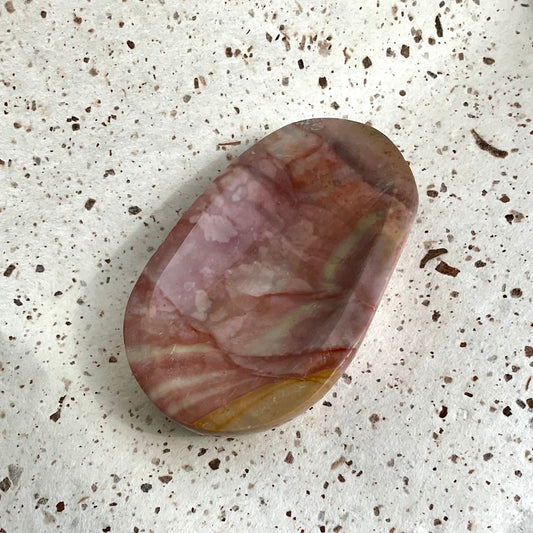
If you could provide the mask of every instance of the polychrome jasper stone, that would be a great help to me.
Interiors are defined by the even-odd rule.
[[[230,434],[266,429],[289,420],[319,400],[339,378],[356,353],[371,320],[406,239],[417,208],[417,192],[412,173],[397,148],[385,136],[367,125],[340,119],[312,119],[288,125],[262,139],[229,165],[190,207],[148,263],[133,290],[125,315],[124,334],[130,367],[145,393],[165,414],[189,428],[203,433]]]

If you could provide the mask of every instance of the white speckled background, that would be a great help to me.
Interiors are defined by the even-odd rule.
[[[415,533],[464,532],[533,533],[533,250],[533,122],[533,5],[530,0],[356,1],[184,1],[156,0],[90,1],[2,0],[0,7],[0,444],[0,532],[139,532],[357,532]],[[306,415],[267,433],[231,439],[194,436],[176,426],[147,401],[130,372],[122,343],[122,317],[130,290],[146,262],[184,210],[221,168],[251,143],[288,122],[315,116],[343,117],[373,124],[400,146],[417,179],[421,200],[417,222],[361,351],[337,386]],[[471,130],[508,155],[504,159],[478,147]],[[419,267],[428,249],[446,248],[448,253]],[[461,271],[454,277],[434,270],[441,260]]]

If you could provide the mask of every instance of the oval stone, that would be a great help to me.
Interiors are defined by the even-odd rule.
[[[166,415],[192,430],[204,433],[233,434],[271,428],[298,415],[322,397],[340,377],[356,353],[376,309],[406,239],[417,208],[418,196],[412,173],[397,148],[382,134],[367,125],[340,119],[313,119],[290,124],[265,137],[232,162],[188,209],[147,264],[130,297],[125,316],[124,337],[131,370],[148,396]]]

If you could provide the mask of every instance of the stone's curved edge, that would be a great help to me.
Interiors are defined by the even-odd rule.
[[[281,425],[307,409],[323,396],[339,378],[341,374],[334,369],[327,369],[308,376],[304,380],[292,379],[286,379],[270,385],[266,385],[250,392],[233,401],[226,406],[213,411],[197,421],[189,428],[200,433],[221,435],[250,433],[269,429]],[[298,409],[293,407],[303,395],[307,397],[306,405],[298,404]],[[261,415],[270,422],[266,423],[259,422]]]
[[[334,148],[336,152],[346,163],[359,172],[360,177],[364,178],[369,173],[376,175],[383,174],[382,180],[374,181],[368,180],[376,189],[385,194],[389,190],[390,178],[394,184],[393,193],[409,210],[413,211],[413,218],[417,211],[419,198],[416,183],[409,165],[398,148],[393,141],[380,131],[372,126],[355,121],[333,117],[319,117],[294,122],[282,127],[263,138],[244,152],[233,162],[229,166],[236,164],[242,159],[246,160],[250,156],[256,155],[262,151],[257,149],[257,145],[265,140],[265,146],[279,135],[282,130],[293,128],[298,128],[318,137]],[[371,149],[368,142],[363,141],[368,135],[372,136],[374,141],[378,144],[380,149]],[[285,158],[283,154],[272,154],[276,157]],[[387,160],[387,165],[382,164],[384,156]],[[350,153],[354,151],[357,153],[356,158]]]

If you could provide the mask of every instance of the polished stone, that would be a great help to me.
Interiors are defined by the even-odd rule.
[[[314,119],[291,124],[262,139],[233,162],[189,208],[148,263],[133,290],[125,315],[124,336],[131,369],[146,394],[167,416],[196,431],[223,434],[261,430],[288,421],[321,398],[340,377],[356,353],[371,320],[406,239],[417,208],[418,197],[412,173],[397,148],[383,135],[367,125],[340,119]]]

